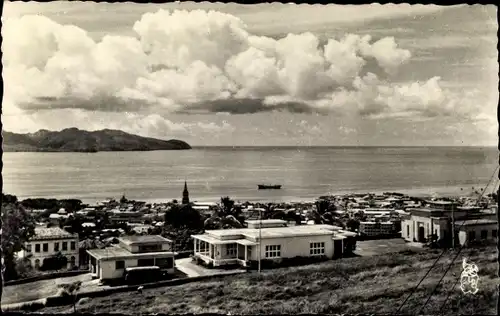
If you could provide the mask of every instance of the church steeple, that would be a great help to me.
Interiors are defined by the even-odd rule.
[[[187,204],[191,203],[189,201],[189,194],[187,186],[187,182],[185,180],[185,183],[183,193],[182,204]]]

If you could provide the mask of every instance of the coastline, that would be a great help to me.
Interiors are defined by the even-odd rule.
[[[213,204],[219,202],[222,196],[228,196],[236,202],[241,203],[249,202],[252,203],[313,203],[321,196],[341,196],[355,194],[373,194],[380,195],[386,192],[392,192],[399,193],[418,198],[446,197],[452,198],[472,195],[472,187],[479,189],[485,187],[487,183],[469,184],[461,186],[431,187],[414,188],[410,189],[393,189],[363,190],[342,190],[313,194],[309,194],[302,196],[283,195],[274,197],[271,197],[262,193],[250,196],[239,196],[228,193],[220,196],[216,195],[205,195],[197,196],[193,193],[192,202],[199,204]],[[112,196],[112,193],[102,197],[89,198],[74,196],[57,195],[45,196],[38,196],[18,195],[13,192],[6,192],[10,194],[14,194],[21,200],[30,198],[61,199],[79,199],[85,204],[93,205],[106,199],[111,198],[119,199],[122,196]],[[157,204],[170,202],[175,199],[179,200],[180,196],[167,197],[161,198],[144,198],[127,195],[127,199]],[[490,186],[484,194],[488,194],[492,192],[492,188]],[[280,189],[275,192],[282,192]]]

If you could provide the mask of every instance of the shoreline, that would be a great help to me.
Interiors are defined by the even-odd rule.
[[[198,204],[213,204],[219,202],[222,196],[228,196],[237,203],[271,203],[275,204],[284,203],[313,203],[321,196],[343,196],[357,194],[370,194],[381,195],[385,192],[398,193],[417,198],[426,198],[441,197],[452,198],[472,196],[472,187],[477,189],[484,188],[487,184],[467,184],[467,186],[426,187],[410,189],[389,189],[367,190],[341,190],[315,194],[309,194],[305,196],[277,196],[274,198],[267,196],[260,195],[250,196],[237,196],[229,194],[225,194],[220,196],[201,196],[197,197],[196,194],[192,194],[191,201]],[[19,201],[27,199],[35,199],[39,198],[63,200],[64,199],[76,199],[81,200],[83,204],[94,205],[109,198],[113,198],[119,200],[121,196],[111,196],[111,194],[106,197],[98,198],[83,198],[58,195],[48,196],[27,196],[14,194],[18,197]],[[171,202],[173,199],[180,200],[181,196],[166,198],[143,198],[132,196],[126,196],[130,200],[134,200],[140,202],[153,203],[158,204]],[[489,194],[493,192],[490,187],[485,193],[485,195]]]

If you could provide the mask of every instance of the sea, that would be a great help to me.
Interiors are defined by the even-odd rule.
[[[72,153],[41,153],[31,152],[3,153],[3,193],[16,195],[19,199],[32,198],[77,198],[88,204],[110,198],[120,198],[123,194],[129,199],[159,203],[181,198],[185,180],[188,186],[191,200],[200,203],[211,203],[219,201],[221,197],[228,196],[237,201],[288,202],[311,201],[321,196],[330,194],[398,192],[418,196],[445,196],[468,195],[481,187],[491,193],[498,184],[498,177],[495,171],[498,164],[498,152],[496,148],[472,147],[207,147],[178,151]],[[258,190],[257,184],[282,184],[281,190]]]

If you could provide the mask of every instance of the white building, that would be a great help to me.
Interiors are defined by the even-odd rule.
[[[475,241],[496,241],[497,237],[498,237],[497,222],[496,220],[486,219],[479,219],[475,220],[456,221],[455,224],[456,230],[458,233],[458,240],[461,245],[466,246]]]
[[[70,269],[79,265],[78,234],[71,234],[58,227],[44,228],[46,227],[35,227],[35,234],[25,245],[25,250],[23,250],[19,253],[19,257],[24,258],[36,269],[42,267],[44,260],[57,254],[60,253],[68,259],[68,264],[67,268]]]
[[[157,235],[148,235],[144,236],[126,236],[118,238],[119,244],[108,248],[86,250],[90,257],[90,262],[91,272],[93,276],[102,280],[107,280],[118,279],[123,277],[127,268],[140,267],[152,267],[156,266],[165,271],[173,274],[175,267],[174,260],[175,254],[172,250],[172,241]]]
[[[347,238],[356,236],[355,233],[343,231],[339,227],[328,225],[302,225],[290,227],[286,227],[286,221],[278,220],[262,220],[262,228],[260,232],[261,240],[259,236],[259,220],[248,221],[248,228],[219,230],[210,230],[201,235],[193,235],[194,241],[194,256],[214,266],[237,264],[248,266],[250,262],[259,260],[259,250],[262,260],[266,259],[277,260],[284,258],[323,256],[330,258],[343,256],[344,248],[344,242]]]
[[[393,221],[379,222],[371,221],[367,221],[365,222],[360,222],[359,231],[362,234],[367,236],[372,237],[383,235],[391,235],[397,233],[395,224]]]
[[[422,243],[426,242],[430,235],[436,235],[438,240],[444,240],[450,242],[452,235],[451,223],[452,213],[450,203],[442,202],[436,204],[442,209],[415,209],[410,211],[410,215],[406,216],[402,223],[402,236],[405,240]],[[467,244],[468,237],[473,240],[478,239],[492,239],[494,234],[496,237],[496,220],[492,219],[490,215],[479,208],[463,207],[456,207],[453,211],[453,216],[455,220],[455,236],[461,244]],[[481,236],[488,236],[485,238],[479,237]]]

